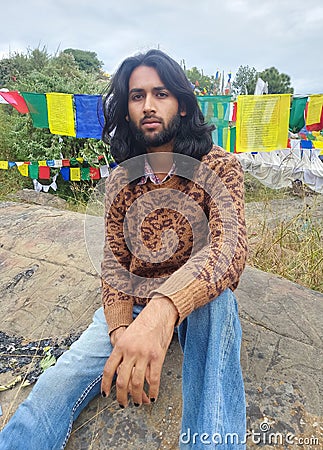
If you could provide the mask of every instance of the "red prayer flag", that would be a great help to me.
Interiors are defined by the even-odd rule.
[[[63,159],[62,162],[62,166],[65,167],[69,167],[70,165],[70,160],[68,159]]]
[[[39,166],[39,179],[49,179],[50,177],[50,167],[46,166]]]
[[[90,178],[93,180],[99,180],[100,178],[100,169],[95,167],[90,167]]]
[[[29,110],[27,105],[24,99],[18,92],[19,91],[13,91],[5,92],[1,91],[0,94],[7,102],[11,105],[20,113],[25,114],[29,113]]]
[[[237,102],[234,102],[233,105],[233,110],[232,119],[230,119],[234,122],[236,122],[237,118]]]

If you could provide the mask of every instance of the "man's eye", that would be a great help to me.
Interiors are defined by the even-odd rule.
[[[167,93],[165,92],[159,92],[157,95],[157,96],[162,98],[167,97]]]
[[[133,101],[137,101],[142,99],[143,97],[143,95],[141,94],[134,94],[130,96],[130,100]]]

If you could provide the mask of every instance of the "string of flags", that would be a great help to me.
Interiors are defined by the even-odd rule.
[[[213,141],[232,153],[244,153],[271,152],[284,149],[292,149],[296,140],[300,150],[312,150],[323,156],[323,95],[319,94],[299,97],[288,94],[268,94],[266,95],[239,95],[235,101],[231,95],[197,96],[197,100],[207,122],[214,124]],[[11,105],[22,114],[30,114],[34,127],[47,128],[54,134],[86,138],[101,139],[104,120],[102,105],[102,96],[98,95],[51,93],[47,94],[0,90],[0,103]],[[116,164],[109,155],[109,160],[102,156],[92,164],[82,158],[58,159],[16,162],[0,160],[0,169],[17,168],[21,175],[32,178],[36,190],[57,189],[56,179],[59,173],[64,181],[79,181],[98,180],[107,176],[109,172]],[[52,181],[42,185],[41,180]]]
[[[323,155],[323,95],[313,95],[305,97],[296,97],[292,98],[290,94],[271,94],[267,95],[239,95],[235,102],[231,95],[207,96],[196,97],[206,121],[215,125],[213,133],[213,141],[230,152],[238,153],[259,152],[268,152],[287,148],[291,148],[290,139],[299,139],[301,148],[306,149],[319,149]]]
[[[0,103],[6,103],[11,105],[20,113],[25,114],[30,113],[34,128],[48,128],[52,134],[55,134],[80,138],[88,138],[101,139],[104,122],[102,99],[101,95],[74,94],[56,93],[33,93],[13,91],[7,91],[0,90]]]
[[[90,162],[81,157],[66,159],[60,159],[16,162],[0,160],[0,169],[5,170],[16,168],[22,176],[31,178],[33,180],[34,188],[38,192],[42,191],[47,192],[50,188],[56,191],[57,187],[56,181],[59,173],[64,181],[75,181],[73,182],[84,181],[99,180],[108,176],[111,170],[117,165],[113,159],[109,156],[100,155],[97,160],[92,162],[95,166],[90,164]],[[44,181],[51,181],[51,183],[42,184],[39,180]],[[52,169],[57,169],[55,175],[51,178],[53,171]],[[102,160],[105,164],[100,164]]]
[[[289,131],[303,131],[302,140],[310,140],[313,148],[323,149],[322,143],[323,115],[323,94],[317,94],[304,97],[293,97],[289,94],[270,94],[268,95],[239,95],[234,102],[232,95],[198,96],[197,100],[207,121],[215,124],[216,128],[213,134],[214,142],[232,152],[270,151],[288,147]],[[101,95],[50,93],[45,94],[0,90],[0,103],[6,103],[11,105],[23,114],[29,113],[32,119],[34,127],[47,128],[54,134],[86,138],[101,139],[104,120]]]

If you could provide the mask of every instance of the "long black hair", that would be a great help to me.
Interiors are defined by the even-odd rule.
[[[128,113],[128,97],[129,79],[134,69],[140,66],[146,66],[154,68],[167,89],[177,98],[180,108],[186,111],[186,116],[181,117],[181,124],[174,141],[174,153],[184,154],[199,160],[212,149],[212,133],[214,125],[207,124],[199,107],[191,85],[180,65],[165,53],[155,48],[145,53],[138,54],[124,60],[115,73],[103,101],[103,106],[105,122],[102,136],[102,140],[110,145],[110,152],[118,164],[146,152],[135,140],[126,117]]]

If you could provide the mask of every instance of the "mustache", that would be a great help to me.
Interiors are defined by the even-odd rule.
[[[145,115],[140,121],[140,125],[142,125],[144,121],[153,119],[163,124],[164,123],[163,119],[155,115]]]

